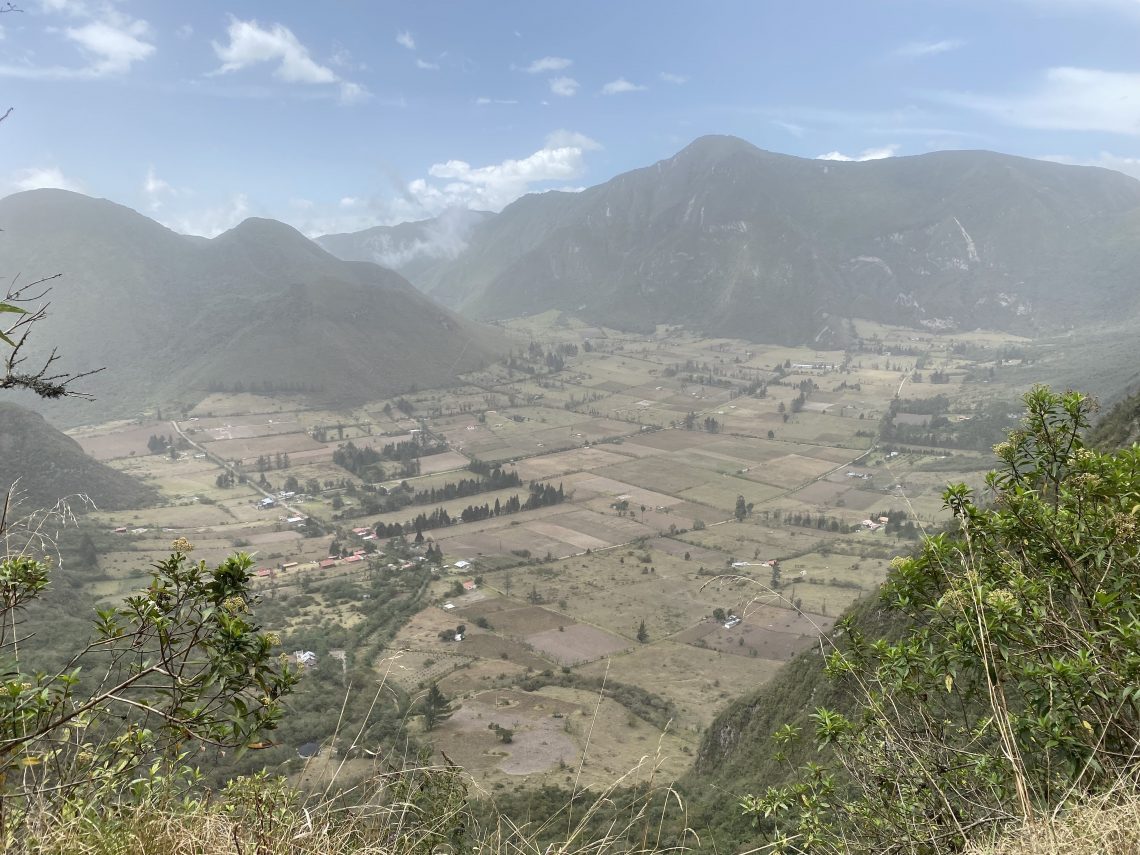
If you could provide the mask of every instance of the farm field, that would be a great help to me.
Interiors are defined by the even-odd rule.
[[[701,730],[725,704],[769,678],[793,654],[814,646],[848,604],[877,589],[891,558],[946,521],[940,494],[950,480],[981,487],[991,445],[1016,421],[1021,374],[998,357],[1034,347],[1031,341],[986,333],[948,336],[853,322],[853,344],[844,352],[701,339],[671,327],[647,337],[588,327],[554,313],[506,324],[521,343],[510,361],[463,376],[454,388],[423,390],[341,411],[296,397],[212,394],[190,409],[166,407],[132,420],[76,429],[70,433],[90,454],[157,487],[163,499],[157,507],[88,514],[89,523],[115,536],[90,587],[97,603],[134,591],[177,536],[195,544],[194,558],[216,563],[238,549],[252,553],[265,603],[289,649],[313,647],[319,657],[350,637],[344,666],[369,669],[413,704],[435,682],[453,700],[454,712],[429,737],[487,789],[562,782],[577,769],[588,741],[583,781],[609,781],[660,748],[670,774],[686,767]],[[417,604],[394,632],[352,636],[392,603],[373,601],[371,592],[402,573],[415,580],[404,594]],[[493,725],[513,732],[504,743]]]

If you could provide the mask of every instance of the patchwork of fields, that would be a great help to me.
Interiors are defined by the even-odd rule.
[[[844,607],[880,584],[888,561],[921,532],[942,524],[941,489],[953,479],[979,485],[988,460],[983,441],[964,438],[994,401],[1015,414],[1020,388],[1003,380],[998,355],[1025,342],[1008,337],[953,338],[857,323],[855,344],[841,352],[700,339],[671,328],[645,338],[541,318],[517,321],[512,331],[541,354],[558,353],[564,367],[551,372],[541,358],[521,358],[458,378],[454,388],[423,391],[345,411],[313,408],[300,399],[211,395],[192,409],[72,431],[87,452],[156,486],[166,500],[161,507],[91,515],[122,547],[102,556],[95,597],[106,600],[130,591],[175,537],[188,537],[208,563],[241,549],[253,553],[265,597],[302,601],[281,629],[297,633],[310,624],[349,627],[372,607],[358,583],[394,568],[373,528],[402,524],[411,543],[414,517],[441,509],[455,521],[471,506],[506,506],[533,481],[563,488],[564,501],[514,513],[489,513],[422,531],[423,545],[444,555],[423,609],[361,664],[414,697],[436,680],[458,709],[431,738],[487,786],[558,782],[576,771],[588,740],[583,781],[608,781],[661,748],[667,772],[683,769],[703,727],[727,701],[765,680],[795,653],[817,645]],[[522,484],[407,505],[415,493],[453,489],[461,479],[476,479],[472,460],[499,466]],[[921,441],[884,439],[903,406],[940,413],[950,427]],[[358,449],[395,449],[372,470],[351,471],[333,460],[351,442]],[[901,411],[905,431],[926,431],[931,419]],[[398,449],[423,449],[411,470]],[[150,453],[155,435],[171,442],[163,453]],[[921,382],[935,371],[947,382]],[[445,637],[462,625],[462,641]],[[507,744],[495,726],[514,732]],[[726,628],[722,612],[741,621]]]

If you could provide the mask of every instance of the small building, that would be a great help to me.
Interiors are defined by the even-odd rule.
[[[291,657],[296,665],[308,668],[314,667],[317,663],[317,656],[313,651],[303,650],[298,650],[293,652]]]
[[[461,560],[454,563],[454,568],[461,570],[466,569],[472,566],[470,562],[465,560]]]
[[[740,624],[742,619],[734,614],[729,614],[724,625],[724,629],[731,629]]]
[[[338,562],[338,559],[330,557],[320,561],[318,565],[320,569],[328,569],[337,566]]]
[[[473,591],[477,589],[477,585],[474,580],[468,580],[463,581],[462,585],[464,590],[469,592]]]

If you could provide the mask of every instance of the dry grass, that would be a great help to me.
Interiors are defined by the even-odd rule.
[[[430,855],[468,850],[481,855],[618,855],[681,855],[700,842],[688,831],[679,844],[664,832],[683,807],[674,790],[653,785],[657,766],[649,759],[600,793],[581,793],[540,824],[521,826],[504,817],[481,818],[471,813],[457,767],[432,767],[399,772],[375,780],[364,805],[346,806],[344,797],[311,799],[303,803],[272,781],[246,788],[240,796],[214,800],[166,801],[85,810],[81,815],[61,815],[57,810],[28,817],[16,838],[0,839],[4,852],[52,855],[312,855]],[[647,785],[633,801],[623,798],[624,789],[639,779]]]
[[[1140,788],[1135,787],[1125,796],[1115,794],[1087,800],[1061,816],[1027,824],[1017,830],[1008,832],[996,841],[975,844],[965,851],[970,855],[1102,855],[1124,855],[1128,853],[1140,853]]]

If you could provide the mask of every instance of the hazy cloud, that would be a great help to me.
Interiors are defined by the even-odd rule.
[[[1096,131],[1140,136],[1140,73],[1069,67],[1055,67],[1047,70],[1039,83],[1027,92],[1007,95],[989,95],[969,93],[942,93],[936,97],[946,102],[980,112],[1006,124],[1037,129]]]
[[[151,211],[157,211],[162,207],[164,195],[177,195],[177,191],[166,181],[158,177],[153,165],[149,165],[143,184],[143,191],[148,200],[148,206]]]
[[[961,48],[965,45],[964,41],[957,39],[947,39],[938,41],[915,41],[902,46],[894,51],[895,55],[904,58],[917,58],[945,53]]]
[[[797,137],[801,137],[805,133],[805,128],[801,125],[787,121],[778,119],[774,119],[770,122],[776,126]]]
[[[1115,170],[1140,180],[1140,157],[1132,157],[1117,155],[1103,150],[1097,158],[1077,158],[1065,155],[1044,155],[1037,159],[1068,165],[1093,166]]]
[[[516,99],[498,99],[486,97],[477,97],[474,102],[477,105],[482,106],[494,104],[503,105],[515,105],[519,103]]]
[[[416,47],[416,43],[412,34],[410,31],[405,30],[397,34],[396,39],[396,43],[410,50],[414,50]]]
[[[564,70],[573,64],[572,60],[560,57],[548,56],[533,61],[532,63],[523,69],[526,73],[533,74]]]
[[[689,79],[687,76],[663,71],[659,73],[659,77],[662,81],[676,85],[681,85],[686,83]]]
[[[860,162],[884,159],[894,156],[901,146],[895,144],[889,144],[881,147],[869,148],[854,156],[849,156],[835,150],[815,158],[820,160],[850,162]]]
[[[69,178],[57,167],[30,167],[13,172],[9,183],[13,191],[23,191],[50,188],[82,192],[83,188],[80,183]]]
[[[255,20],[244,21],[231,17],[227,30],[228,44],[211,43],[215,53],[223,64],[213,73],[217,75],[230,73],[264,63],[275,64],[273,76],[284,82],[311,85],[338,84],[342,103],[352,103],[367,97],[367,91],[359,84],[345,80],[330,68],[315,61],[307,49],[290,29],[279,23],[264,28]]]
[[[438,70],[440,67],[438,63],[431,62],[418,58],[416,58],[416,67],[423,70]]]
[[[212,238],[236,226],[249,216],[249,203],[245,194],[237,193],[218,206],[194,212],[185,212],[171,218],[163,218],[159,221],[176,232]]]
[[[603,95],[611,95],[646,90],[646,86],[633,83],[622,76],[617,79],[609,82],[603,86],[601,91]]]
[[[569,77],[557,77],[549,80],[550,91],[554,94],[564,97],[570,97],[576,94],[580,84],[574,79]]]

